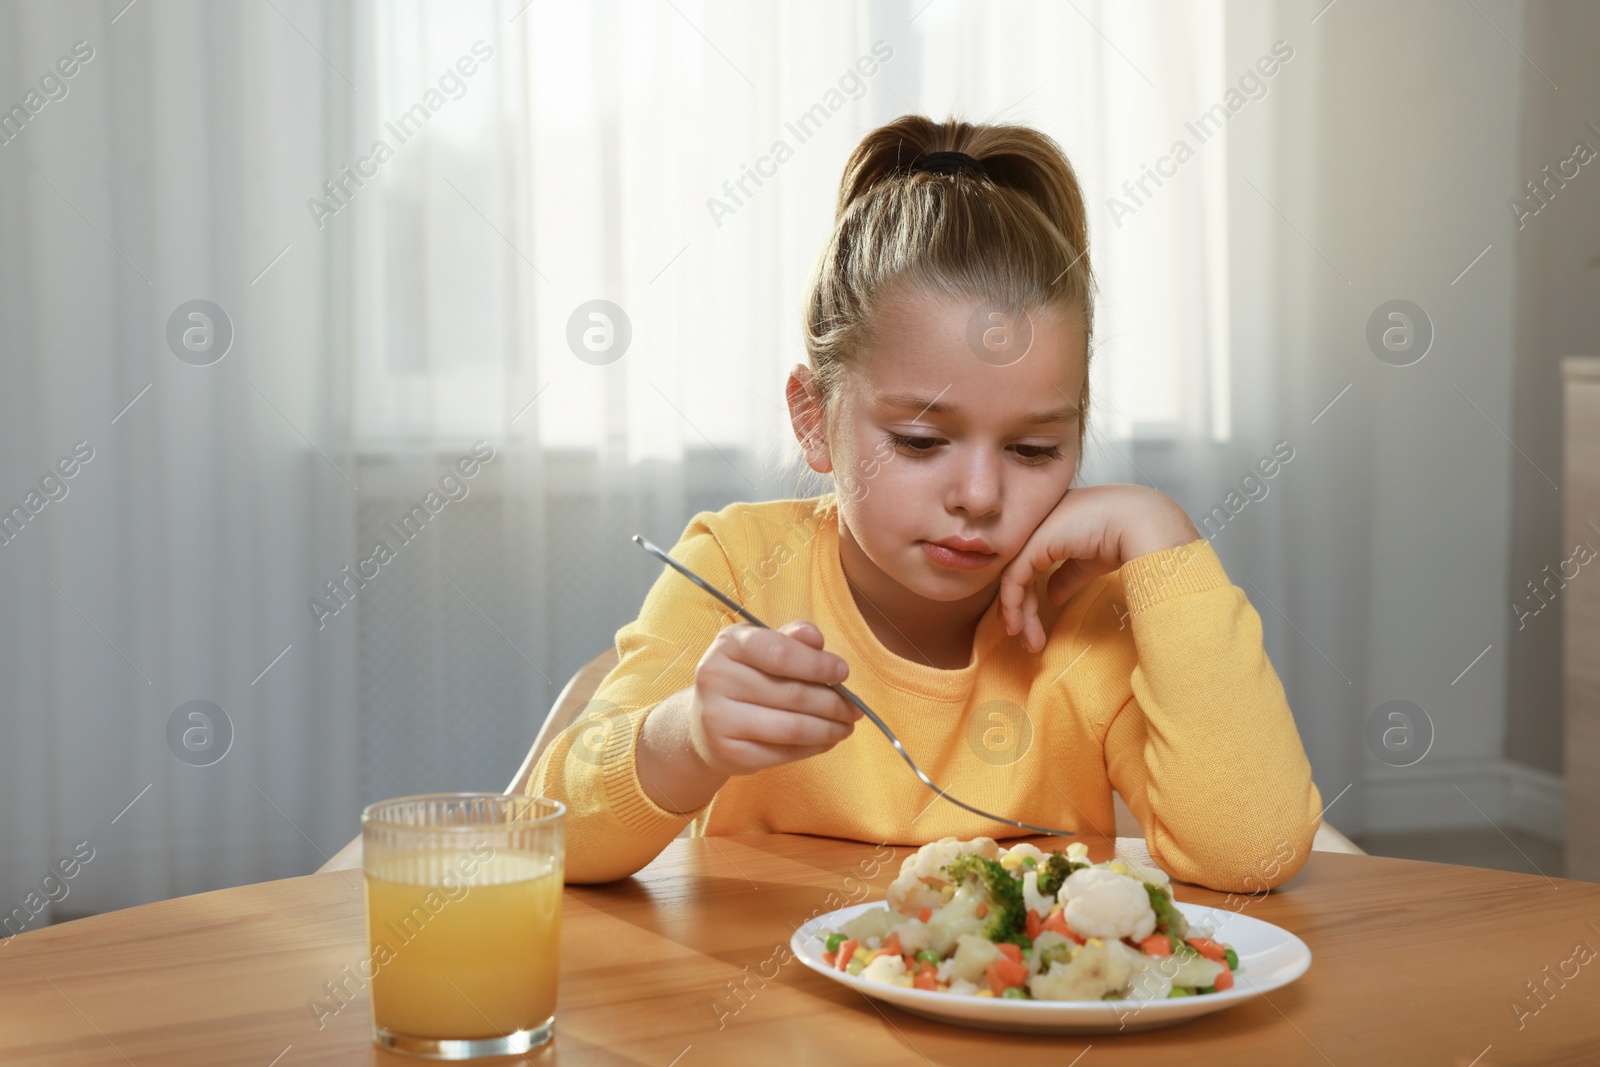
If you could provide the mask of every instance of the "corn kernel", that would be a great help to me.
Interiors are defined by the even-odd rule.
[[[984,989],[975,994],[976,997],[987,997],[992,998],[994,995],[991,989]]]

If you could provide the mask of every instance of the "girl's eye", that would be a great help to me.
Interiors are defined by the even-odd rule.
[[[890,432],[887,436],[896,447],[905,450],[905,454],[913,458],[929,455],[939,443],[939,438],[907,435]],[[1017,455],[1029,465],[1039,465],[1062,458],[1062,451],[1056,446],[1017,445]]]
[[[913,456],[922,456],[930,453],[938,442],[938,438],[928,437],[911,436],[891,432],[887,435],[895,446],[907,450],[907,454]]]
[[[1046,446],[1018,445],[1020,457],[1037,465],[1061,458],[1062,454],[1060,448],[1056,446]],[[1028,450],[1028,454],[1023,454],[1022,450]]]

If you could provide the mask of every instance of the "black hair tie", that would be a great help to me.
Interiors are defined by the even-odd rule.
[[[964,171],[987,177],[988,172],[981,161],[965,153],[958,151],[941,151],[927,154],[912,167],[913,172],[922,172],[947,175],[953,175]]]

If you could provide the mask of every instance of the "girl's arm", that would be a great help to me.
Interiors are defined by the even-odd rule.
[[[620,660],[599,685],[592,700],[572,725],[559,733],[541,755],[529,780],[529,794],[554,798],[566,804],[566,881],[580,883],[609,881],[630,876],[651,861],[712,799],[700,790],[684,790],[684,809],[662,806],[642,785],[637,759],[640,732],[655,710],[673,708],[693,686],[696,663],[720,630],[738,617],[673,569],[663,565],[637,616],[615,634]],[[719,542],[702,520],[703,514],[691,520],[671,555],[742,604],[732,570]],[[656,796],[662,799],[689,784],[667,774],[665,795],[657,785]]]
[[[674,569],[664,569],[646,599],[639,617],[616,635],[621,660],[599,687],[589,706],[543,753],[530,780],[530,792],[561,800],[568,806],[567,881],[605,882],[630,875],[654,858],[686,823],[704,810],[730,776],[749,773],[825,752],[850,734],[860,713],[829,686],[848,677],[848,665],[824,647],[823,633],[805,620],[792,620],[773,630],[743,622]],[[718,588],[737,594],[728,557],[700,513],[673,551],[674,557]]]
[[[1202,540],[1130,559],[1102,595],[1124,593],[1138,659],[1131,675],[1131,693],[1111,715],[1103,740],[1109,777],[1143,826],[1152,858],[1173,877],[1221,891],[1255,893],[1283,884],[1305,864],[1323,807],[1282,686],[1263,648],[1261,620],[1242,591],[1230,583],[1210,543]]]

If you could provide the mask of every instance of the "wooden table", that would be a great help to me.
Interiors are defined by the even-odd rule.
[[[706,1064],[927,1065],[1142,1063],[1488,1067],[1600,1063],[1600,956],[1567,963],[1579,943],[1600,951],[1600,885],[1447,865],[1317,852],[1286,887],[1245,906],[1245,913],[1283,926],[1308,942],[1315,959],[1302,979],[1263,998],[1168,1030],[1076,1036],[1023,1036],[964,1029],[929,1021],[867,999],[783,959],[793,925],[849,899],[880,899],[907,851],[805,836],[752,836],[679,840],[634,879],[608,886],[567,888],[557,1037],[539,1052],[511,1062],[699,1067]],[[320,1029],[310,1001],[366,953],[360,873],[334,872],[235,888],[146,905],[20,935],[0,945],[0,1064],[297,1067],[307,1064],[411,1064],[424,1062],[381,1052],[370,1045],[370,1002],[359,992]],[[1222,907],[1224,895],[1179,885],[1180,900]],[[1112,844],[1090,843],[1094,860],[1110,858]],[[1528,983],[1545,983],[1544,1003],[1533,998]]]

